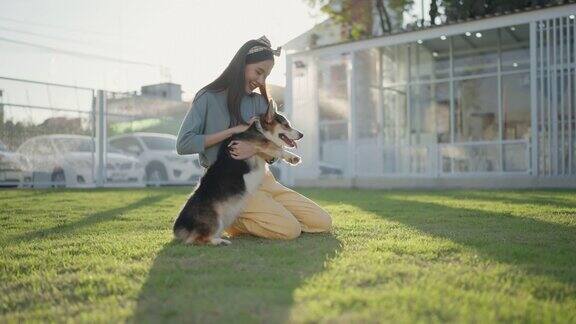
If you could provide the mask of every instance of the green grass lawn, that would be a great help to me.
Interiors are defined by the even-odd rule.
[[[319,322],[551,322],[576,323],[576,191],[415,191],[302,190],[306,194],[328,210],[334,218],[334,229],[332,234],[304,234],[295,241],[270,241],[246,236],[234,239],[230,247],[205,247],[183,246],[172,241],[171,224],[188,194],[188,188],[161,188],[155,189],[50,190],[0,190],[0,322],[40,321],[155,322]]]

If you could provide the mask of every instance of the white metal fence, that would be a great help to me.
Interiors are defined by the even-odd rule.
[[[0,77],[0,186],[49,187],[140,186],[166,184],[195,184],[203,171],[198,163],[197,156],[178,156],[175,151],[176,134],[180,123],[188,109],[188,103],[134,93],[115,93],[79,87],[11,78]]]
[[[573,155],[576,150],[576,81],[575,77],[576,61],[576,51],[575,46],[576,26],[574,15],[570,16],[544,20],[534,23],[532,29],[533,37],[536,41],[533,48],[534,63],[532,69],[533,94],[535,99],[532,118],[537,127],[533,127],[534,146],[538,148],[534,153],[535,168],[540,176],[555,176],[576,175],[576,161]]]

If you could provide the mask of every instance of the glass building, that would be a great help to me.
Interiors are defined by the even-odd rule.
[[[576,135],[575,22],[576,4],[485,18],[364,40],[287,53],[286,109],[294,125],[305,134],[298,153],[304,158],[300,166],[286,169],[290,183],[297,185],[377,187],[459,186],[480,187],[501,187],[576,186]]]

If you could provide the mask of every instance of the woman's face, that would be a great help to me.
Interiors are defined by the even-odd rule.
[[[264,61],[248,64],[247,64],[245,68],[245,89],[246,93],[251,93],[255,89],[265,84],[265,80],[270,73],[274,65],[274,60],[266,60]]]

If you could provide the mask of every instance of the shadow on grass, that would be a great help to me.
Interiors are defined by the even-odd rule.
[[[46,229],[42,229],[7,238],[1,245],[15,245],[24,242],[47,238],[54,236],[68,234],[96,224],[112,220],[119,217],[123,214],[132,210],[155,204],[164,199],[169,197],[169,195],[164,194],[160,195],[148,196],[121,207],[107,210],[95,213],[82,218],[74,222],[69,222]]]
[[[274,241],[245,236],[234,238],[231,246],[223,247],[209,247],[187,246],[174,242],[165,245],[154,260],[147,279],[140,294],[136,311],[132,321],[137,323],[146,322],[152,323],[163,322],[195,322],[202,323],[225,322],[266,322],[273,323],[287,320],[293,303],[293,293],[306,279],[323,270],[327,259],[332,258],[340,247],[340,243],[330,234],[303,234],[299,239],[291,241]]]
[[[520,269],[534,275],[543,275],[571,285],[576,285],[576,227],[550,223],[530,218],[524,218],[504,212],[489,212],[472,209],[451,207],[436,203],[410,200],[410,196],[419,195],[407,193],[401,194],[378,192],[362,199],[352,199],[349,203],[385,219],[406,225],[422,233],[449,240],[467,247],[471,248],[483,257],[499,262],[516,266]],[[563,291],[538,291],[536,298],[564,298]],[[448,193],[443,197],[454,198],[454,193]],[[442,194],[434,193],[434,197],[442,197]],[[324,199],[330,201],[330,197]]]

